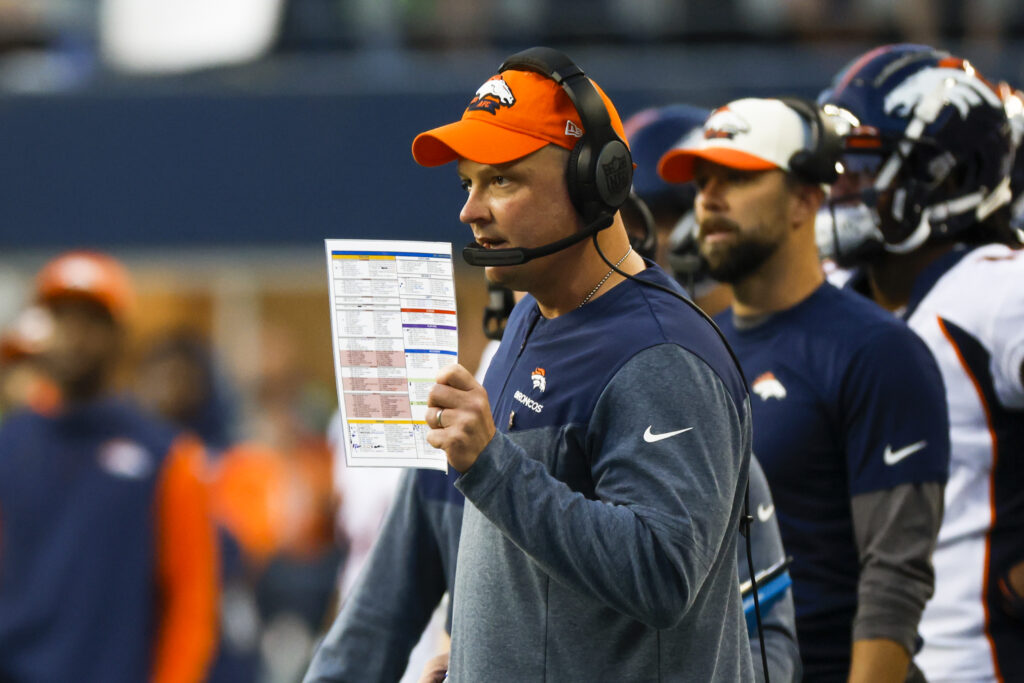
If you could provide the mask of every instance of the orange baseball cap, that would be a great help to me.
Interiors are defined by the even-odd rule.
[[[43,266],[36,279],[36,296],[41,303],[60,297],[76,297],[89,299],[98,302],[107,309],[115,320],[122,321],[130,312],[134,303],[134,291],[128,271],[119,261],[105,254],[88,251],[72,251],[59,256]]]
[[[49,312],[41,306],[33,305],[21,311],[14,319],[0,334],[0,362],[8,362],[40,354],[48,348],[53,334],[53,321]]]
[[[488,79],[474,94],[460,120],[419,134],[412,143],[412,153],[416,162],[425,167],[437,166],[462,158],[483,164],[504,164],[523,157],[551,143],[571,151],[584,134],[580,116],[563,88],[546,76],[532,71],[507,70]],[[613,104],[601,89],[591,81],[605,104],[614,130],[624,142],[626,137],[620,118]]]

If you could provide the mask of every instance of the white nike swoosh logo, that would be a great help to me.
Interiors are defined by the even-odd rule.
[[[653,425],[649,425],[643,435],[644,442],[652,443],[692,430],[693,427],[678,430],[659,434],[654,434],[651,430]]]
[[[892,450],[890,445],[887,445],[884,452],[884,462],[888,465],[895,465],[907,457],[923,449],[926,445],[926,441],[923,440],[894,451]]]
[[[759,504],[757,508],[757,513],[758,517],[761,522],[765,522],[770,519],[774,512],[775,508],[774,504],[767,506],[762,505],[764,504]]]

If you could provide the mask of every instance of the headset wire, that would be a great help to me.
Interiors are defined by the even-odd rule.
[[[735,353],[724,334],[711,317],[687,297],[672,289],[654,282],[640,279],[622,270],[606,257],[600,247],[596,232],[592,237],[593,244],[602,260],[614,271],[620,275],[641,285],[663,291],[679,299],[695,311],[708,323],[720,338],[739,372],[745,388],[748,386],[746,377]],[[749,510],[749,477],[744,498],[744,507],[740,527],[745,539],[748,568],[752,587],[752,594],[765,683],[770,683],[766,649],[760,611],[757,582],[752,556],[751,532],[753,519]]]

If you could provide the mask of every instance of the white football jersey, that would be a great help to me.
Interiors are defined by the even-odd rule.
[[[1001,245],[987,245],[970,251],[940,275],[918,304],[910,303],[908,323],[928,344],[942,372],[949,407],[951,449],[950,474],[945,493],[945,513],[934,556],[936,583],[934,597],[927,603],[920,626],[925,647],[914,659],[930,681],[1016,681],[1024,669],[1024,626],[1001,610],[996,580],[1015,562],[1024,561],[1024,423],[1024,388],[1021,381],[1021,366],[1024,361],[1024,253]],[[937,275],[926,271],[923,280]]]

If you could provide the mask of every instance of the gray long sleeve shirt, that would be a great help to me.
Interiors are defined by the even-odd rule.
[[[543,319],[529,296],[517,306],[485,381],[499,432],[457,484],[467,498],[456,573],[450,675],[452,681],[753,680],[749,644],[739,599],[735,546],[750,454],[750,412],[739,374],[713,330],[683,303],[664,293],[627,281],[583,308],[552,320]],[[668,282],[661,270],[650,268],[639,276]]]

